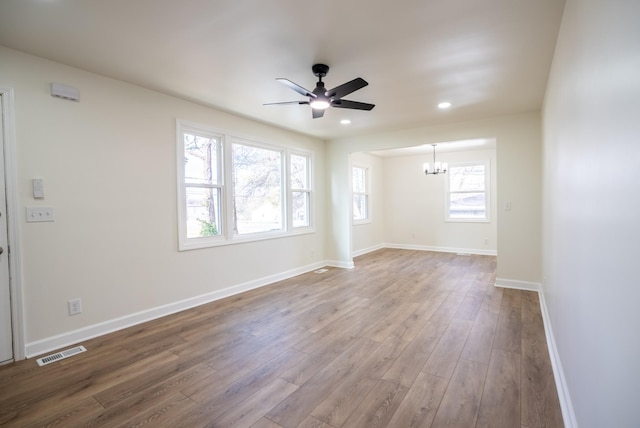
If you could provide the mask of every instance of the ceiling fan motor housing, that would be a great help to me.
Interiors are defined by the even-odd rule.
[[[312,71],[314,75],[320,78],[324,77],[328,74],[329,68],[329,66],[324,64],[316,64],[312,66]]]

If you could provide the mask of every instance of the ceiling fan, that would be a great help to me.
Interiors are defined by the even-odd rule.
[[[310,105],[312,109],[312,117],[315,119],[323,116],[325,110],[329,107],[363,110],[371,110],[376,106],[372,104],[341,99],[343,97],[368,85],[368,82],[361,78],[357,78],[327,91],[322,78],[326,76],[329,70],[329,66],[322,64],[316,64],[312,66],[312,73],[319,78],[314,90],[310,91],[295,83],[285,78],[277,78],[276,80],[284,84],[300,94],[309,98],[308,101],[294,101],[271,103],[267,103],[263,105],[291,104]]]

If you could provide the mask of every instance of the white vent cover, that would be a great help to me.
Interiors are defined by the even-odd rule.
[[[319,274],[321,273],[324,273],[328,271],[328,269],[324,268],[316,270],[313,272]]]
[[[79,89],[69,86],[58,83],[51,82],[50,89],[51,96],[74,101],[79,101],[80,96]]]
[[[79,346],[72,348],[53,354],[40,358],[36,360],[39,366],[43,366],[75,355],[84,352],[86,352],[86,348],[83,346]]]

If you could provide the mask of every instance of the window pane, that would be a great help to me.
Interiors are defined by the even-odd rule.
[[[221,231],[219,220],[220,220],[220,190],[216,188],[202,188],[186,187],[186,207],[187,229],[187,238],[194,238],[219,235]]]
[[[185,183],[214,184],[219,184],[218,157],[218,140],[215,138],[209,138],[191,134],[185,133],[184,138],[185,162]]]
[[[308,161],[306,156],[291,155],[291,189],[309,189],[308,174]]]
[[[449,213],[451,218],[474,219],[486,219],[486,200],[485,193],[450,193]]]
[[[233,179],[234,231],[238,234],[243,234],[278,230],[282,230],[282,201],[282,153],[279,151],[249,146],[241,144],[232,144]]]
[[[353,194],[353,216],[354,220],[367,220],[367,195],[363,194]]]
[[[309,226],[309,192],[292,192],[292,201],[293,227],[302,227]]]
[[[450,192],[459,191],[485,191],[485,165],[470,165],[468,166],[455,166],[450,168]]]
[[[353,167],[352,174],[353,192],[358,193],[366,193],[366,186],[365,181],[366,179],[365,168]]]

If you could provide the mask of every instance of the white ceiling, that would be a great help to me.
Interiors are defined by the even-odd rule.
[[[564,0],[402,0],[390,1],[354,0],[181,0],[1,0],[0,5],[0,44],[22,51],[302,133],[328,139],[403,128],[469,120],[536,110],[541,106],[563,8]],[[344,98],[376,104],[372,112],[330,108],[321,119],[312,119],[309,105],[264,106],[263,103],[305,99],[274,79],[282,76],[312,91],[317,80],[310,67],[319,61],[332,67],[324,80],[328,89],[362,76],[370,85]],[[440,101],[449,101],[454,105],[444,112],[436,107]],[[353,122],[346,126],[338,122],[345,117]]]

